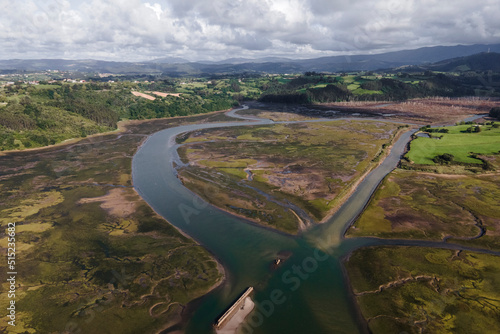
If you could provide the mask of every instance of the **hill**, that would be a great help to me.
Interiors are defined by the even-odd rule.
[[[475,71],[487,71],[500,72],[500,53],[489,52],[491,53],[481,53],[469,56],[450,59],[445,60],[426,66],[420,67],[422,68],[435,71],[452,72]]]
[[[232,58],[224,61],[212,62],[207,61],[189,62],[181,58],[165,57],[145,62],[120,62],[93,60],[65,60],[61,59],[11,60],[0,60],[0,71],[25,71],[50,70],[91,72],[101,72],[119,74],[162,74],[174,76],[209,74],[228,74],[248,72],[255,73],[293,73],[310,71],[327,72],[339,72],[363,70],[374,70],[415,65],[421,66],[458,57],[466,57],[483,51],[500,52],[500,44],[487,45],[483,44],[467,45],[426,47],[413,50],[406,50],[379,54],[359,55],[348,55],[298,60],[271,57],[258,59]]]

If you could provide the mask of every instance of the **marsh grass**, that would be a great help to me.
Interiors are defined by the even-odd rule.
[[[500,268],[498,257],[479,253],[417,247],[367,247],[355,251],[346,262],[349,278],[363,315],[367,320],[372,333],[391,333],[404,331],[408,333],[447,333],[451,332],[470,333],[496,333],[500,331]]]
[[[448,241],[478,247],[499,250],[500,246],[498,239],[500,232],[500,205],[497,200],[500,195],[500,178],[497,174],[491,175],[470,176],[462,175],[442,175],[400,170],[396,170],[385,179],[374,195],[366,209],[348,232],[346,236],[374,236],[386,238],[402,238],[436,240],[441,240],[447,237]],[[485,234],[479,238],[475,239],[480,233],[479,225],[485,229]]]
[[[330,122],[283,124],[223,129],[209,129],[182,135],[182,142],[187,143],[178,150],[183,162],[190,165],[180,170],[180,175],[185,185],[216,206],[289,233],[296,233],[301,225],[291,212],[285,215],[287,204],[291,203],[307,214],[306,224],[321,221],[348,193],[350,188],[366,171],[377,163],[375,158],[382,153],[382,146],[388,146],[397,131],[398,125],[376,121],[330,121]],[[212,196],[203,196],[205,186],[213,187],[216,192],[230,192],[231,196],[219,194]],[[255,188],[273,197],[274,202],[258,193]],[[244,170],[249,170],[252,175],[251,180]],[[276,201],[286,208],[278,209]]]
[[[181,234],[151,209],[131,188],[131,159],[135,151],[147,134],[183,123],[208,121],[221,118],[216,114],[188,118],[131,123],[125,132],[86,139],[76,143],[29,152],[15,152],[0,156],[1,171],[0,218],[3,226],[10,221],[17,222],[17,267],[18,275],[16,331],[20,333],[58,333],[70,330],[85,333],[140,333],[156,332],[162,328],[180,321],[180,313],[188,302],[202,295],[222,279],[217,264],[206,250]],[[81,199],[100,198],[118,189],[125,203],[133,203],[134,210],[125,217],[113,215],[110,210],[104,209],[102,200],[84,204]],[[5,308],[8,302],[5,283],[0,288],[0,307]],[[6,261],[0,265],[1,279],[5,282]],[[0,332],[7,330],[6,316],[0,320]],[[2,230],[0,240],[7,238]],[[151,315],[150,307],[157,305]]]

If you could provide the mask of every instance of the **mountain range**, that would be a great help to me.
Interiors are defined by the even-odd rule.
[[[500,53],[500,44],[478,44],[474,45],[438,46],[376,54],[334,56],[299,60],[295,59],[271,57],[257,59],[237,58],[232,58],[217,62],[207,61],[190,62],[182,58],[166,57],[144,62],[121,62],[94,60],[32,59],[25,60],[21,59],[0,60],[0,70],[7,71],[31,71],[50,70],[111,73],[116,74],[155,74],[178,75],[225,74],[249,72],[254,73],[297,73],[309,71],[326,72],[335,72],[388,69],[395,68],[407,68],[411,70],[429,69],[436,70],[450,70],[455,68],[468,69],[481,68],[486,63],[482,60],[465,60],[461,58],[481,53],[490,54],[490,58],[494,59],[496,53]],[[468,61],[468,64],[459,64],[464,61]]]

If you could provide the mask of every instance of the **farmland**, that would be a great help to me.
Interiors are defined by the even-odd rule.
[[[437,156],[445,154],[451,154],[455,158],[450,163],[482,164],[482,160],[478,159],[477,156],[486,155],[491,155],[500,153],[500,123],[488,122],[488,124],[474,125],[476,124],[467,124],[436,129],[431,129],[436,131],[431,133],[432,138],[419,137],[412,141],[410,150],[406,156],[412,163],[423,165],[436,165],[434,160]],[[429,129],[423,129],[424,132]]]
[[[480,98],[453,98],[471,90],[454,79],[437,74],[307,73],[303,75],[243,75],[196,78],[161,78],[107,82],[46,82],[35,85],[20,82],[0,88],[0,142],[2,150],[30,150],[2,153],[0,220],[2,226],[13,220],[18,221],[17,251],[26,261],[20,264],[19,309],[19,332],[61,332],[74,324],[84,332],[127,331],[157,332],[182,321],[181,315],[189,301],[201,296],[221,281],[221,269],[207,251],[177,231],[154,212],[131,188],[130,159],[145,136],[165,128],[188,123],[235,121],[219,112],[185,118],[169,118],[227,109],[249,100],[296,103],[300,104],[279,104],[248,110],[244,113],[294,123],[202,130],[179,135],[179,176],[184,185],[213,205],[253,223],[291,235],[300,234],[329,217],[346,200],[364,176],[384,158],[403,127],[398,122],[435,125],[454,123],[470,115],[486,113],[499,102]],[[439,133],[422,130],[437,138],[416,138],[404,164],[384,180],[364,212],[347,233],[347,237],[372,237],[392,239],[420,239],[499,251],[499,223],[498,128],[492,123],[478,127],[466,123]],[[460,311],[469,307],[477,315],[471,298],[497,300],[495,289],[497,270],[490,257],[471,253],[417,248],[408,249],[410,261],[400,259],[401,248],[382,248],[356,251],[348,265],[356,296],[374,333],[396,329],[411,332],[421,328],[442,331],[457,327],[469,330],[471,326]],[[446,292],[437,296],[427,290],[438,276],[447,292],[457,288],[448,282],[453,275],[468,294],[461,301]],[[379,118],[368,119],[307,122],[315,118],[349,115]],[[87,138],[38,151],[36,147],[60,143],[71,138]],[[494,310],[490,320],[477,316],[489,328],[497,329]],[[434,160],[445,153],[453,156],[453,164]],[[438,312],[430,301],[441,297]],[[8,245],[5,233],[0,237],[0,247]],[[471,284],[468,274],[481,279],[478,284]],[[395,282],[395,293],[379,286],[391,286]],[[119,322],[108,322],[109,317],[120,318]],[[375,315],[371,308],[387,312]],[[385,260],[393,267],[378,265]],[[158,118],[150,123],[138,120]],[[442,319],[431,312],[446,314]],[[424,322],[422,314],[432,314]],[[446,97],[424,98],[433,94]],[[0,307],[9,301],[3,298]]]

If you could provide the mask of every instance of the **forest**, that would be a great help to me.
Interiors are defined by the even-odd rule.
[[[219,94],[207,95],[203,97],[186,95],[181,98],[171,97],[161,98],[151,101],[133,96],[130,90],[138,86],[126,83],[101,83],[69,84],[65,83],[30,85],[20,84],[5,86],[0,96],[0,150],[20,149],[50,145],[71,138],[83,137],[116,129],[118,121],[127,120],[160,118],[191,115],[232,108],[234,101],[230,96]]]
[[[433,97],[481,96],[496,97],[500,96],[499,88],[484,85],[484,77],[496,78],[495,74],[479,72],[449,73],[427,71],[411,73],[401,72],[382,72],[328,73],[306,72],[302,74],[275,75],[269,74],[262,75],[243,73],[231,75],[208,75],[204,77],[193,77],[175,78],[164,76],[123,76],[99,77],[92,75],[83,80],[61,79],[61,73],[57,74],[57,79],[49,80],[51,72],[39,81],[24,81],[19,74],[0,78],[0,150],[24,149],[55,144],[70,138],[79,138],[116,129],[118,121],[185,116],[229,109],[247,100],[258,100],[264,102],[302,104],[317,104],[348,101],[403,101],[416,98]],[[133,91],[143,96],[133,96]]]

